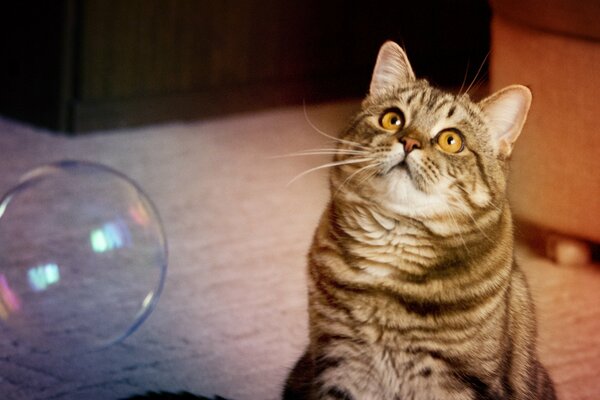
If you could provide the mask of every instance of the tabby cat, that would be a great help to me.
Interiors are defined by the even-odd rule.
[[[506,197],[507,161],[527,116],[532,93],[520,84],[507,87],[476,103],[466,94],[448,94],[433,87],[425,80],[416,79],[405,53],[396,43],[386,42],[380,50],[368,94],[359,112],[339,139],[330,176],[331,198],[318,226],[308,257],[309,346],[288,377],[283,399],[425,400],[476,399],[556,399],[553,385],[536,352],[536,326],[533,307],[525,277],[513,257],[513,226]]]

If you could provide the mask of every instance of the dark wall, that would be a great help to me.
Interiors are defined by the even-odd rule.
[[[63,64],[62,59],[63,33],[65,21],[65,11],[63,2],[25,1],[3,2],[0,11],[0,113],[35,123],[39,125],[57,128],[61,113],[61,100]]]
[[[3,7],[0,50],[7,61],[0,66],[0,112],[59,130],[84,131],[176,119],[184,119],[291,103],[364,95],[378,48],[384,40],[393,39],[405,46],[417,74],[445,86],[460,86],[467,70],[469,81],[488,52],[490,11],[485,0],[443,0],[362,2],[301,0],[283,1],[116,0],[65,0],[50,2],[25,0]]]

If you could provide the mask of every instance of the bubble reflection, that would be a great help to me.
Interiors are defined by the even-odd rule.
[[[60,278],[60,271],[58,265],[54,263],[49,263],[49,264],[37,266],[29,269],[28,272],[28,278],[31,288],[35,291],[41,291],[46,290],[49,286],[54,285],[59,282]]]
[[[20,310],[21,306],[20,300],[16,293],[11,289],[9,285],[6,277],[4,274],[0,274],[0,316],[3,320],[7,320],[11,314]]]

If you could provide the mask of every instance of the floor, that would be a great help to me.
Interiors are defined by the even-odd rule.
[[[103,350],[72,357],[66,352],[47,356],[32,354],[5,341],[0,346],[0,392],[5,400],[61,399],[116,399],[151,390],[186,391],[207,395],[217,394],[234,399],[270,400],[278,398],[285,375],[305,346],[307,333],[304,261],[313,230],[328,196],[324,171],[309,174],[288,186],[288,181],[301,172],[326,161],[321,156],[278,158],[274,156],[326,145],[327,140],[312,128],[301,106],[191,123],[177,123],[68,138],[0,118],[0,192],[5,193],[27,170],[44,163],[67,159],[95,161],[119,170],[139,183],[156,205],[164,223],[170,251],[167,281],[155,311],[140,328],[123,342]],[[540,352],[557,386],[559,399],[599,399],[600,391],[600,265],[569,267],[555,265],[521,244],[517,255],[529,278],[538,307]],[[306,115],[321,130],[335,135],[358,105],[356,100],[307,106]]]

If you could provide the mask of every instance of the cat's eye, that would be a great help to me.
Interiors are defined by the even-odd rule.
[[[386,130],[395,132],[403,128],[405,122],[403,113],[399,109],[395,108],[394,109],[390,109],[383,113],[379,121],[381,127]]]
[[[448,153],[458,153],[464,149],[464,141],[462,136],[459,131],[452,129],[447,129],[442,131],[437,135],[436,140],[439,147],[444,151]]]

